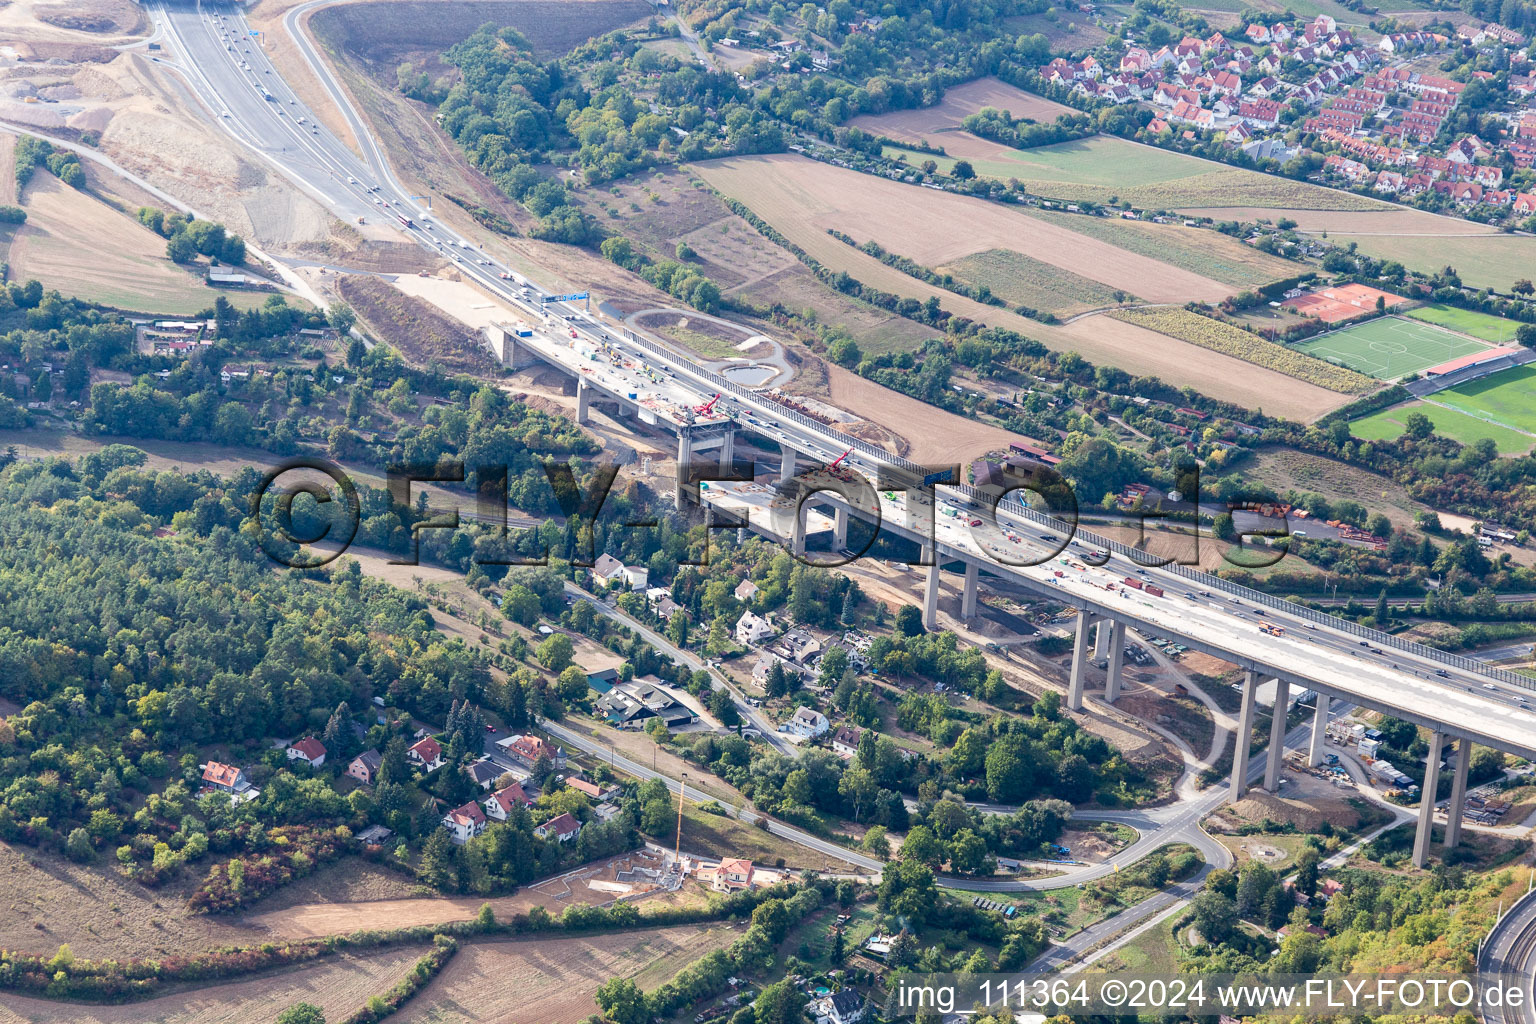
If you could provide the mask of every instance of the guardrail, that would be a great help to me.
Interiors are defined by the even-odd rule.
[[[1345,632],[1383,648],[1388,647],[1428,660],[1527,690],[1536,691],[1536,678],[1488,665],[1471,658],[1402,639],[1378,630],[1368,629],[1346,619],[1318,611],[1227,581],[1216,575],[1175,564],[1146,565],[1173,574],[1202,587],[1218,589],[1234,597],[1279,610],[1291,616]],[[625,328],[621,328],[626,339],[670,361],[681,363],[681,370],[745,401],[772,404],[778,415],[836,439],[839,444],[920,475],[926,469],[852,435],[844,434],[828,424],[765,397],[704,368],[682,362],[681,356]],[[1059,532],[1063,527],[1061,520],[1015,501],[1003,500],[995,505],[1000,510]],[[1074,526],[1074,534],[1093,546],[1118,553],[1135,562],[1145,552]],[[952,486],[973,503],[991,507],[992,498],[973,486],[961,484]]]

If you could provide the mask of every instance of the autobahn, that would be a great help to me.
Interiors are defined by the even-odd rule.
[[[1175,566],[1141,566],[1133,554],[1007,500],[979,531],[961,537],[956,522],[941,525],[940,554],[988,563],[989,571],[1057,592],[1071,604],[1144,622],[1149,629],[1237,662],[1257,672],[1286,679],[1503,749],[1536,755],[1536,722],[1526,690],[1536,682],[1419,647]],[[189,85],[232,136],[259,153],[345,218],[402,216],[412,223],[396,226],[419,244],[453,261],[462,273],[537,324],[544,320],[548,292],[534,285],[528,296],[500,276],[512,272],[425,211],[395,179],[381,151],[296,20],[319,2],[291,11],[286,20],[312,69],[345,114],[366,158],[360,158],[315,118],[254,43],[242,13],[232,5],[204,5],[197,9],[161,9],[168,38],[183,57]],[[669,351],[620,329],[580,322],[560,325],[596,345],[607,345],[690,386],[701,402],[720,392],[739,425],[794,451],[825,461],[851,450],[847,464],[873,485],[882,469],[921,470],[785,406],[723,380]],[[1050,556],[1075,544],[1109,553],[1111,561],[1056,577]],[[941,489],[932,499],[935,511],[990,512],[985,497],[966,488]],[[1162,588],[1163,598],[1113,597],[1104,586],[1130,574]],[[996,564],[1004,553],[1039,558],[1042,565],[1015,567]],[[1265,636],[1258,627],[1265,620],[1285,630],[1285,637]]]

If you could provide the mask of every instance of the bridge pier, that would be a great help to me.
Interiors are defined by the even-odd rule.
[[[1454,766],[1453,787],[1448,812],[1448,819],[1445,837],[1445,847],[1449,849],[1457,846],[1461,836],[1472,747],[1471,741],[1464,737],[1457,739],[1456,761]]]
[[[1087,661],[1087,636],[1091,621],[1089,612],[1085,609],[1076,612],[1076,626],[1070,670],[1068,698],[1068,710],[1080,712],[1084,706],[1084,694],[1085,672]]]
[[[1113,626],[1111,620],[1100,620],[1095,631],[1095,639],[1093,657],[1095,661],[1107,658],[1110,645],[1110,636]]]
[[[723,434],[719,457],[719,471],[723,475],[731,471],[734,461],[734,430],[727,429]]]
[[[939,563],[940,559],[936,546],[924,545],[924,561],[928,561],[925,585],[922,621],[924,628],[931,631],[937,629],[937,611],[940,571]]]
[[[806,532],[805,521],[810,511],[805,504],[801,504],[795,510],[791,541],[791,553],[796,557],[804,558],[806,549]]]
[[[593,390],[590,384],[583,380],[579,380],[577,384],[577,424],[586,425],[589,421],[590,406]]]
[[[674,505],[676,509],[681,510],[686,502],[686,486],[688,468],[692,453],[690,435],[685,431],[679,434],[678,443],[677,466],[674,497]]]
[[[1109,645],[1105,698],[1108,703],[1115,703],[1120,693],[1125,644],[1125,623],[1115,619],[1112,623],[1101,623],[1101,631],[1104,625],[1111,625]]]
[[[1317,693],[1315,709],[1310,740],[1308,762],[1309,766],[1316,767],[1323,761],[1323,743],[1329,719],[1330,697],[1321,693]]]
[[[1445,736],[1443,732],[1436,730],[1431,733],[1424,782],[1422,787],[1420,808],[1412,860],[1415,867],[1422,868],[1426,862],[1432,835],[1439,768]]]
[[[964,585],[963,589],[961,619],[966,620],[974,619],[977,615],[977,604],[979,584],[979,567],[973,563],[968,562],[965,566]]]
[[[1241,708],[1233,755],[1230,791],[1230,800],[1235,803],[1243,797],[1247,789],[1252,732],[1255,715],[1257,676],[1255,672],[1247,671],[1243,683]]]
[[[1280,786],[1288,714],[1289,696],[1289,681],[1285,679],[1278,679],[1272,719],[1264,787],[1269,793],[1278,793]]]
[[[782,442],[780,444],[782,456],[780,475],[780,484],[787,483],[796,476],[797,466],[797,451]]]
[[[847,538],[849,519],[849,513],[846,507],[840,505],[835,508],[834,515],[834,550],[840,551],[847,549]]]

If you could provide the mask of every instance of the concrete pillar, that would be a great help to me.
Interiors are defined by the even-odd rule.
[[[840,505],[835,508],[834,515],[834,550],[840,551],[847,548],[847,540],[849,517],[849,510],[845,507]]]
[[[1120,693],[1125,645],[1125,623],[1115,619],[1110,632],[1105,701],[1112,703],[1116,701]]]
[[[1250,670],[1244,677],[1241,708],[1234,748],[1230,789],[1230,801],[1235,802],[1241,799],[1245,793],[1248,785],[1249,752],[1255,715],[1257,682],[1257,675]]]
[[[1424,784],[1422,788],[1421,801],[1413,855],[1413,866],[1422,868],[1426,862],[1432,836],[1439,767],[1445,735],[1439,731],[1433,731],[1430,737]]]
[[[965,570],[961,617],[965,620],[975,619],[977,613],[978,594],[979,584],[979,567],[973,563],[968,562],[965,566]]]
[[[939,588],[940,558],[936,550],[925,546],[925,561],[931,560],[931,564],[927,566],[922,620],[924,628],[931,631],[937,629],[937,609]]]
[[[792,554],[797,557],[803,557],[806,550],[806,533],[805,520],[811,511],[808,506],[802,504],[795,510],[792,528],[791,547]]]
[[[1330,698],[1326,695],[1318,693],[1316,697],[1316,702],[1309,747],[1308,764],[1314,767],[1322,763],[1323,756],[1323,744],[1329,719]]]
[[[1470,740],[1464,737],[1458,740],[1451,798],[1448,810],[1448,822],[1445,837],[1445,848],[1453,848],[1458,845],[1462,829],[1472,745]]]
[[[1289,702],[1289,681],[1284,679],[1278,679],[1272,719],[1264,786],[1268,792],[1277,793],[1280,785],[1287,724],[1287,713]]]
[[[679,434],[678,443],[677,466],[674,499],[675,508],[682,509],[686,501],[685,484],[687,477],[688,465],[691,459],[691,444],[689,436],[686,432]]]
[[[723,436],[719,456],[719,470],[722,475],[727,473],[731,470],[734,459],[734,430],[726,430]]]
[[[589,415],[590,405],[593,388],[586,381],[578,381],[577,390],[578,407],[577,412],[577,423],[584,425],[589,422]]]
[[[1110,636],[1114,624],[1109,620],[1101,620],[1096,627],[1093,657],[1095,661],[1107,658],[1110,644]]]
[[[1076,627],[1070,671],[1068,702],[1069,711],[1082,711],[1084,706],[1084,679],[1087,660],[1087,634],[1091,623],[1089,613],[1085,610],[1079,610],[1076,615]]]
[[[781,443],[782,460],[781,464],[780,483],[787,483],[796,476],[797,466],[796,462],[797,456],[795,449]]]

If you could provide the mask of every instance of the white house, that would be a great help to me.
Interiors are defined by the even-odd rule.
[[[562,843],[575,838],[580,833],[581,825],[568,811],[535,828],[534,834],[541,839],[553,837]]]
[[[317,768],[323,765],[327,752],[326,748],[319,739],[312,737],[306,737],[295,742],[287,748],[287,760],[303,760],[312,767]]]
[[[487,822],[485,814],[478,803],[471,801],[445,814],[442,820],[442,826],[449,831],[452,841],[461,844],[466,843],[470,838],[480,835],[485,829]]]
[[[754,582],[748,579],[743,579],[732,592],[737,601],[748,602],[754,598],[760,589]]]
[[[821,736],[829,730],[830,724],[825,715],[811,708],[801,706],[784,726],[784,731],[792,735],[809,738]]]
[[[754,646],[774,635],[775,631],[773,627],[766,619],[752,612],[748,611],[743,613],[736,623],[734,631],[734,638],[736,642],[745,646]]]
[[[514,783],[485,798],[482,802],[488,817],[497,821],[505,821],[514,807],[521,805],[526,807],[532,802],[519,783]]]
[[[415,763],[428,771],[434,770],[443,764],[442,749],[439,743],[430,736],[423,738],[407,750],[408,757]]]

